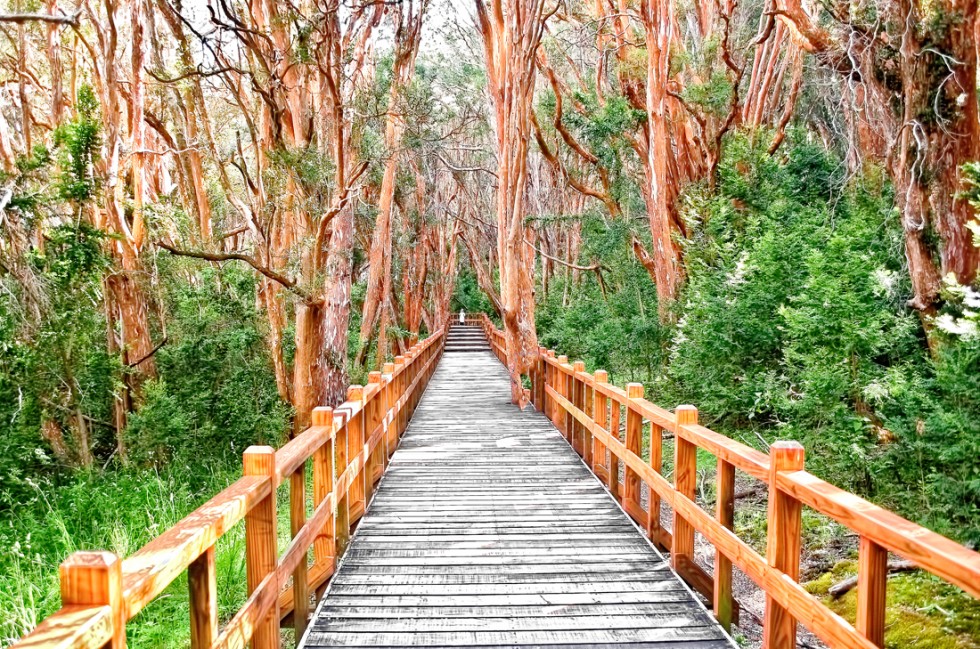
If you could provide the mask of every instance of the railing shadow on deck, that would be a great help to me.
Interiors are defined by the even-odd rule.
[[[306,626],[311,592],[323,589],[347,547],[353,526],[364,513],[367,503],[414,411],[444,348],[445,331],[438,331],[383,368],[383,372],[371,372],[367,386],[350,386],[346,402],[335,408],[314,408],[311,427],[277,450],[267,446],[252,446],[243,453],[244,476],[131,556],[125,559],[108,552],[76,552],[60,565],[62,607],[10,649],[82,649],[126,646],[126,624],[187,570],[190,600],[190,646],[194,649],[240,649],[251,643],[257,649],[279,648],[280,624],[292,618],[298,642]],[[215,556],[216,543],[232,526],[245,519],[247,601],[223,628],[219,628]],[[282,555],[277,552],[276,488],[289,481],[291,540]],[[306,468],[313,461],[313,514],[307,519]],[[313,547],[314,562],[309,566],[308,553]]]
[[[888,552],[893,553],[980,599],[980,554],[820,479],[804,470],[804,448],[795,441],[774,442],[768,455],[698,424],[697,408],[680,404],[672,413],[644,399],[642,383],[629,383],[624,391],[608,383],[607,371],[585,372],[584,362],[569,363],[567,357],[542,348],[530,370],[532,403],[550,419],[593,472],[656,544],[670,551],[672,568],[711,602],[715,616],[728,629],[738,612],[732,589],[732,566],[738,567],[766,593],[762,646],[768,649],[795,648],[798,622],[834,649],[884,647]],[[838,522],[859,536],[857,617],[854,626],[800,586],[801,518],[803,505]],[[768,486],[767,548],[765,558],[733,533],[736,468]],[[698,448],[716,456],[716,509],[712,515],[695,502]],[[714,573],[710,576],[694,562],[694,532],[700,533],[715,549]],[[498,360],[507,365],[505,336],[484,313],[478,319]],[[664,431],[674,434],[674,484],[661,475]],[[660,518],[661,501],[672,510],[671,532],[662,528]],[[642,459],[644,421],[649,421],[650,463]],[[649,488],[649,506],[645,510],[641,503],[641,482]],[[625,417],[625,437],[619,434]],[[619,480],[621,462],[624,480]]]

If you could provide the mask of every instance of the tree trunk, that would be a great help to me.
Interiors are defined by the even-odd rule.
[[[647,122],[647,140],[645,168],[646,185],[643,192],[653,244],[653,265],[661,321],[669,318],[670,308],[677,296],[681,270],[680,250],[672,238],[675,185],[668,166],[672,151],[667,122],[666,94],[669,72],[669,60],[673,21],[671,0],[643,0],[641,5],[647,53],[646,104]]]

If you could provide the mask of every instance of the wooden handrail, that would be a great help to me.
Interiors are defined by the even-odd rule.
[[[244,453],[245,475],[131,556],[122,560],[106,552],[77,552],[61,564],[62,607],[10,649],[90,649],[125,646],[125,624],[187,570],[191,604],[190,623],[192,649],[244,648],[251,642],[256,649],[278,649],[280,623],[292,616],[299,640],[306,623],[310,592],[322,587],[332,575],[349,538],[414,411],[444,347],[445,335],[441,330],[414,345],[405,355],[371,375],[368,387],[351,386],[347,401],[336,408],[315,408],[310,427],[276,451],[267,447],[250,447]],[[250,597],[223,629],[218,629],[215,564],[215,543],[242,519],[246,524],[246,557]],[[282,554],[276,554],[276,489],[287,481],[290,487],[291,541]],[[305,468],[312,458],[314,479],[313,514],[306,519]],[[314,548],[314,565],[307,566],[309,548]]]
[[[764,644],[769,649],[795,648],[797,621],[834,649],[883,647],[886,597],[887,552],[894,553],[980,599],[980,554],[829,483],[803,469],[803,448],[792,442],[775,442],[768,455],[698,424],[696,408],[681,405],[672,413],[643,398],[640,384],[632,384],[626,391],[606,383],[607,372],[585,373],[583,364],[573,364],[542,347],[530,371],[532,403],[552,420],[569,442],[638,524],[645,526],[653,541],[672,550],[672,563],[680,575],[713,602],[714,615],[727,627],[738,609],[731,592],[731,568],[736,565],[766,593]],[[860,536],[857,622],[853,626],[798,584],[800,552],[800,510],[803,505],[837,521]],[[769,520],[765,558],[732,532],[735,468],[766,484],[769,491]],[[688,479],[696,467],[696,447],[717,457],[717,502],[714,516],[697,505]],[[659,529],[657,506],[644,511],[634,485],[619,483],[619,463],[626,466],[626,483],[636,477],[650,488],[651,502],[664,501],[674,512],[673,536]],[[716,549],[714,575],[707,575],[693,563],[691,552],[695,529]],[[675,434],[675,485],[660,475],[660,436],[663,430]],[[480,319],[494,354],[506,364],[505,337],[484,314]],[[643,460],[635,420],[651,422],[650,463]],[[625,441],[620,438],[621,408],[627,420]]]

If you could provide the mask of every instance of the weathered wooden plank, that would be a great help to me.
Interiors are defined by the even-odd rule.
[[[489,632],[507,632],[519,628],[523,631],[567,631],[589,629],[644,629],[653,626],[660,628],[675,628],[693,625],[704,626],[704,619],[693,604],[688,610],[651,612],[641,615],[609,614],[605,616],[558,616],[525,618],[520,616],[508,617],[435,618],[414,619],[381,617],[369,618],[328,618],[319,620],[313,628],[313,633],[359,633],[374,632],[397,633],[425,633],[478,631]]]
[[[449,618],[533,618],[537,617],[586,616],[606,617],[612,615],[683,614],[690,611],[691,605],[688,601],[666,601],[647,603],[594,603],[574,605],[494,606],[421,606],[416,607],[373,604],[363,605],[360,600],[354,600],[357,604],[347,600],[352,605],[334,604],[322,607],[320,615],[326,618],[381,618],[390,617],[410,619]]]
[[[688,627],[681,628],[611,629],[597,629],[533,631],[512,630],[503,632],[479,631],[411,633],[340,633],[311,631],[308,637],[308,646],[347,646],[352,647],[375,646],[398,647],[424,647],[507,646],[544,646],[556,644],[576,644],[590,646],[600,643],[635,642],[671,643],[686,640],[719,640],[719,646],[724,646],[725,636],[718,626]]]

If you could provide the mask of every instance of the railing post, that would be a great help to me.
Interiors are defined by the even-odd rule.
[[[642,416],[632,408],[630,402],[643,397],[644,393],[643,385],[639,383],[629,383],[627,387],[626,432],[626,443],[627,450],[637,456],[642,458]],[[627,465],[624,474],[623,502],[624,508],[631,517],[637,518],[636,514],[641,510],[640,480],[638,474]]]
[[[289,477],[290,519],[290,530],[293,538],[300,533],[306,522],[306,461],[303,461]],[[308,566],[305,559],[297,564],[292,576],[293,582],[293,621],[297,640],[301,638],[307,624],[309,604],[308,575]]]
[[[560,355],[557,360],[559,365],[557,373],[557,391],[564,399],[570,401],[569,386],[569,382],[566,365],[568,364],[568,357],[564,355]],[[558,428],[571,444],[569,420],[570,418],[563,406],[558,406]]]
[[[716,549],[715,554],[713,596],[713,608],[716,619],[728,632],[733,621],[732,562],[722,552]],[[718,457],[716,476],[716,520],[729,530],[734,528],[734,519],[735,469],[734,465]]]
[[[209,649],[218,634],[218,614],[215,551],[213,544],[188,566],[188,581],[190,616],[190,649]]]
[[[396,370],[401,370],[397,378],[397,383],[396,392],[398,400],[401,401],[405,396],[405,392],[407,384],[406,379],[407,372],[404,371],[405,357],[401,355],[395,357],[395,363]],[[397,434],[400,438],[405,429],[405,418],[406,404],[402,402],[395,417],[396,423]]]
[[[649,496],[648,503],[648,514],[646,524],[646,530],[648,537],[655,543],[661,546],[666,545],[661,524],[661,499],[658,493],[653,489],[652,485],[648,485]],[[658,474],[662,472],[663,440],[662,428],[655,423],[651,421],[650,426],[650,465]]]
[[[878,647],[884,647],[888,551],[870,539],[862,536],[860,540],[859,551],[858,580],[857,592],[858,597],[856,627],[858,632]]]
[[[275,450],[268,446],[251,446],[243,454],[244,474],[248,476],[263,476],[269,479],[271,487],[271,493],[253,507],[245,516],[246,554],[246,563],[248,594],[252,595],[266,576],[275,572],[277,565],[277,539]],[[255,626],[252,645],[254,649],[278,649],[279,643],[278,584],[274,584],[274,603],[269,612]]]
[[[552,397],[546,397],[546,413],[554,426],[559,429],[559,417],[560,408]],[[551,386],[553,391],[559,391],[558,378],[558,374],[554,365],[549,363],[546,372],[546,384]],[[552,359],[556,358],[554,350],[548,350],[548,356]]]
[[[371,398],[365,402],[365,443],[370,444],[372,438],[381,424],[382,413],[381,405],[383,396],[382,391],[383,387],[381,383],[382,379],[381,372],[375,371],[369,373],[369,385],[377,385],[377,390]],[[376,447],[371,450],[366,461],[365,474],[365,504],[370,502],[376,480],[380,479],[383,468],[383,462],[379,460],[384,450],[384,435],[382,434]]]
[[[398,392],[397,391],[397,380],[393,375],[395,367],[393,363],[385,363],[383,369],[385,384],[384,416],[387,417],[391,411],[397,407]],[[397,431],[397,417],[393,414],[391,420],[387,423],[386,438],[386,446],[385,467],[386,469],[394,452],[397,445],[398,438]]]
[[[675,490],[692,501],[695,499],[697,476],[697,446],[675,431],[675,460],[674,464]],[[671,564],[677,572],[685,572],[693,566],[694,542],[694,528],[675,508],[673,512],[673,535],[671,547]],[[682,405],[675,408],[676,422],[678,430],[685,425],[696,424],[698,420],[698,412],[694,406]]]
[[[535,395],[535,400],[534,405],[539,412],[544,412],[545,404],[545,370],[546,366],[545,359],[546,349],[543,347],[539,347],[536,362],[537,369],[536,380],[534,385]]]
[[[593,436],[591,427],[587,424],[582,426],[583,434],[583,458],[588,467],[594,472],[594,457]],[[583,404],[582,408],[588,418],[594,422],[595,417],[594,412],[594,390],[591,384],[582,379],[582,398]]]
[[[609,465],[608,488],[613,497],[624,504],[622,490],[620,489],[619,474],[619,458],[615,453],[609,452]],[[623,441],[620,434],[621,422],[621,405],[617,399],[613,398],[610,401],[610,413],[609,428],[611,436],[618,441]]]
[[[122,595],[122,561],[115,555],[109,552],[84,551],[72,553],[59,567],[61,598],[63,606],[75,605],[86,606],[109,606],[111,611],[112,631],[112,639],[105,645],[110,649],[126,649],[126,613]]]
[[[804,448],[796,442],[778,441],[770,446],[770,461],[767,544],[766,558],[769,565],[785,574],[793,581],[798,581],[801,546],[801,503],[777,487],[777,473],[802,470],[804,466]],[[763,649],[793,649],[796,645],[796,621],[787,610],[778,604],[771,596],[767,594],[765,607],[763,641]]]
[[[573,365],[571,377],[571,403],[580,411],[584,411],[584,382],[580,378],[579,373],[585,371],[585,365],[583,361],[576,361]],[[575,417],[571,417],[571,436],[573,448],[583,459],[585,455],[584,440],[584,425]]]
[[[366,505],[365,496],[367,492],[365,484],[365,462],[363,456],[365,441],[365,410],[363,397],[364,393],[363,386],[353,385],[348,388],[347,401],[360,403],[360,408],[351,416],[347,426],[348,432],[348,462],[355,462],[360,459],[362,463],[353,480],[348,491],[349,520],[352,527],[363,515]]]
[[[336,439],[332,438],[315,452],[313,456],[313,474],[314,508],[330,496],[334,487],[334,476],[333,459]],[[321,532],[315,537],[314,546],[314,560],[317,565],[328,563],[335,565],[336,557],[335,522],[337,505],[335,501],[333,513],[327,519]],[[334,420],[333,409],[326,407],[318,407],[313,409],[311,421],[313,426],[330,427],[333,431]]]
[[[340,423],[334,422],[336,432],[334,443],[334,473],[333,486],[337,483],[338,479],[345,473],[349,465],[351,455],[349,447],[349,429],[350,413],[345,409],[335,411],[333,415],[341,417]],[[337,512],[335,520],[335,544],[333,557],[335,561],[343,555],[349,541],[351,520],[350,511],[349,486],[337,495]]]
[[[406,376],[406,390],[407,390],[405,427],[407,428],[415,410],[415,389],[411,387],[418,373],[418,365],[416,361],[417,352],[413,349],[408,349],[405,355],[405,362],[407,367]]]
[[[555,428],[562,429],[559,425],[559,415],[561,412],[561,408],[556,401],[552,397],[548,397],[548,405],[546,406],[548,417]],[[555,392],[561,392],[558,382],[559,373],[553,364],[549,363],[548,368],[547,382]],[[549,348],[548,353],[548,358],[555,359],[555,350]]]
[[[604,430],[608,430],[608,399],[598,388],[598,384],[604,384],[608,382],[608,373],[604,370],[596,370],[593,375],[596,386],[593,390],[593,404],[592,409],[594,422]],[[596,464],[600,464],[608,473],[609,469],[605,445],[597,438],[593,438],[592,463],[592,468],[594,472]]]

